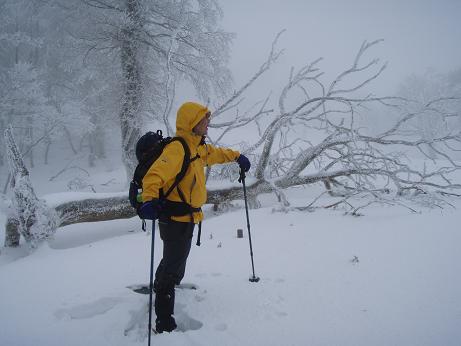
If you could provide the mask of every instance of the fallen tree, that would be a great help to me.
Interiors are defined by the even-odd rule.
[[[429,202],[435,192],[440,196],[455,195],[453,191],[461,188],[460,184],[452,179],[452,174],[461,168],[456,161],[455,154],[461,151],[461,130],[456,124],[461,123],[460,114],[447,109],[446,103],[459,100],[454,96],[439,98],[421,105],[415,105],[413,101],[397,97],[376,97],[369,93],[360,97],[361,92],[385,70],[386,66],[377,59],[365,60],[367,50],[380,42],[363,43],[350,67],[339,74],[328,85],[321,80],[322,73],[317,66],[320,59],[296,71],[292,69],[287,83],[279,93],[277,110],[269,108],[269,97],[242,113],[238,110],[245,91],[259,79],[279,57],[281,52],[276,50],[276,40],[267,59],[250,81],[232,95],[222,106],[216,107],[212,126],[220,132],[215,140],[211,139],[214,144],[222,144],[226,136],[234,130],[252,126],[258,135],[253,143],[242,143],[242,151],[253,158],[252,179],[248,186],[248,194],[253,206],[257,206],[257,196],[262,193],[273,192],[285,206],[290,205],[282,190],[295,186],[323,183],[328,194],[339,199],[325,208],[343,204],[349,207],[352,214],[357,215],[357,210],[373,203],[402,204],[402,198],[419,198],[424,195]],[[31,231],[38,220],[50,220],[41,224],[43,237],[53,232],[57,227],[79,222],[100,221],[132,217],[134,213],[125,196],[88,199],[63,203],[47,211],[35,196],[19,152],[15,146],[11,131],[7,129],[6,138],[9,159],[14,182],[22,181],[22,186],[14,188],[17,214],[8,218],[5,246],[16,246],[19,242],[18,232],[29,241],[36,238]],[[357,116],[360,110],[367,116],[369,104],[378,104],[397,111],[394,121],[372,133],[360,126]],[[208,192],[208,203],[215,204],[243,198],[241,186],[232,186]],[[430,138],[412,130],[412,122],[423,119],[428,114],[438,117],[441,126]],[[428,165],[418,166],[405,154],[410,150],[416,152],[433,164],[431,169]],[[368,196],[363,205],[352,205],[350,200],[358,196]],[[303,137],[303,132],[308,133],[317,132],[317,142],[310,141]],[[225,176],[227,168],[213,170],[209,176]],[[223,114],[230,114],[235,111],[233,119],[219,122]],[[21,191],[29,191],[25,199]],[[435,206],[438,202],[438,197],[432,200]],[[412,102],[411,111],[405,106]],[[311,203],[304,209],[312,207]],[[38,217],[39,212],[45,216]]]

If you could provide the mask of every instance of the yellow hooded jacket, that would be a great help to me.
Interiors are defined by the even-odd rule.
[[[207,195],[204,168],[210,165],[235,161],[239,157],[240,153],[231,149],[219,148],[209,144],[200,145],[202,137],[193,133],[192,130],[205,116],[209,112],[208,108],[197,103],[191,102],[187,102],[182,105],[177,112],[176,127],[176,136],[184,138],[189,147],[192,159],[198,154],[199,158],[191,162],[185,176],[178,185],[186,198],[186,202],[195,208],[199,208],[207,201]],[[174,181],[182,166],[184,155],[184,150],[180,141],[174,141],[166,146],[161,155],[150,168],[143,179],[143,185],[142,200],[145,202],[159,197],[159,190],[167,191]],[[182,202],[176,187],[169,195],[167,199],[171,201]],[[172,220],[183,222],[191,222],[190,214],[184,216],[172,216]],[[203,212],[193,212],[193,222],[198,224],[203,218]]]

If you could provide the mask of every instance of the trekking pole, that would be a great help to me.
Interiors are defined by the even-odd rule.
[[[243,169],[240,170],[240,175],[239,182],[242,182],[244,194],[245,208],[246,212],[247,226],[249,238],[250,252],[251,261],[252,267],[252,271],[253,275],[249,279],[250,282],[257,282],[261,279],[260,278],[255,276],[253,253],[251,236],[250,225],[248,207],[246,190],[245,179],[245,173]]]
[[[152,220],[152,231],[151,250],[151,254],[150,275],[149,296],[149,321],[148,326],[149,330],[148,337],[148,346],[152,345],[151,344],[152,319],[152,304],[153,280],[154,258],[154,253],[155,225],[155,220],[156,219]]]

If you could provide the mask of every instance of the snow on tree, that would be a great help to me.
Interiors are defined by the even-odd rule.
[[[90,62],[103,61],[113,68],[112,72],[118,79],[117,90],[120,96],[119,120],[121,129],[122,157],[129,177],[137,164],[134,149],[136,142],[145,131],[143,128],[144,118],[162,120],[169,135],[172,131],[168,118],[170,114],[176,86],[182,80],[189,81],[203,100],[207,100],[213,92],[220,97],[229,90],[232,77],[226,66],[228,58],[231,35],[222,31],[219,27],[219,20],[222,15],[218,2],[211,0],[156,1],[148,0],[83,0],[78,3],[60,0],[74,11],[85,12],[86,25],[79,27],[82,44],[88,47],[85,59]]]
[[[424,149],[424,155],[433,160],[437,158],[436,150],[440,147],[440,144],[430,141],[442,133],[446,132],[448,128],[453,127],[459,128],[461,125],[460,119],[458,115],[461,109],[461,81],[456,79],[456,73],[440,74],[431,69],[426,71],[423,75],[413,75],[407,78],[401,85],[399,89],[398,94],[410,101],[405,106],[405,111],[419,114],[407,124],[406,129],[416,133],[431,143],[426,145]],[[451,119],[447,120],[448,114],[452,114]],[[436,107],[431,106],[437,103]]]
[[[19,239],[18,234],[22,235],[26,241],[32,248],[37,246],[37,244],[51,236],[59,225],[59,221],[56,212],[52,209],[48,208],[43,200],[38,199],[31,184],[28,171],[24,164],[19,150],[14,140],[11,126],[5,130],[5,140],[8,160],[13,177],[11,181],[14,194],[13,199],[12,212],[8,217],[8,223],[6,229],[6,234],[5,245],[10,247],[19,245]]]
[[[2,62],[0,70],[0,124],[3,131],[9,123],[16,131],[18,144],[25,157],[29,157],[33,168],[33,150],[37,145],[46,143],[45,163],[48,159],[47,154],[52,141],[63,137],[71,142],[72,134],[83,135],[92,129],[88,121],[88,116],[82,111],[86,108],[78,101],[75,90],[79,83],[69,82],[76,73],[70,69],[64,58],[62,20],[46,11],[49,4],[45,2],[12,1],[8,0],[2,3],[2,9],[0,15],[3,25],[0,37],[0,58]]]
[[[175,99],[176,84],[186,81],[192,85],[201,99],[206,102],[215,95],[220,99],[229,91],[232,81],[230,71],[226,67],[232,35],[219,28],[222,11],[215,0],[158,1],[148,0],[61,0],[37,2],[5,0],[1,3],[0,62],[0,103],[8,107],[8,96],[1,93],[12,90],[11,73],[19,66],[28,66],[27,70],[35,74],[39,93],[29,93],[30,97],[17,98],[16,105],[27,105],[33,96],[47,109],[43,113],[34,105],[34,113],[25,126],[11,112],[11,108],[0,111],[0,126],[4,129],[9,124],[13,124],[20,148],[32,159],[32,146],[41,145],[45,147],[44,161],[48,162],[49,147],[59,140],[67,140],[73,155],[78,155],[84,145],[89,148],[88,156],[90,164],[97,163],[96,159],[105,157],[106,144],[117,145],[121,142],[123,160],[129,178],[135,165],[134,145],[144,130],[145,120],[163,122],[169,135],[173,132],[169,117]],[[121,139],[113,140],[120,133]],[[0,155],[0,165],[4,156]]]
[[[235,120],[221,123],[215,120],[213,127],[222,128],[222,134],[226,134],[234,128],[256,123],[261,136],[253,142],[245,143],[245,153],[253,156],[256,163],[253,171],[257,181],[252,188],[267,192],[292,186],[323,182],[331,195],[343,196],[343,202],[352,196],[367,195],[371,202],[400,203],[395,196],[412,198],[416,194],[429,194],[435,191],[442,192],[461,187],[450,175],[461,168],[453,158],[461,148],[460,112],[446,107],[454,98],[437,95],[434,99],[418,105],[417,111],[408,111],[408,104],[415,102],[401,97],[379,97],[369,93],[369,86],[387,67],[377,59],[366,59],[371,48],[381,41],[363,42],[352,64],[329,82],[322,81],[323,72],[318,68],[321,58],[297,70],[292,69],[288,82],[278,93],[278,110],[269,109],[266,99],[255,115],[241,117],[237,106],[240,102],[237,97],[226,109],[237,108]],[[373,133],[362,126],[361,118],[371,117],[369,105],[378,104],[398,112],[398,117],[386,126]],[[419,117],[424,117],[430,112],[438,115],[438,123],[444,124],[428,137],[422,132],[408,131],[408,126]],[[447,163],[442,165],[423,166],[408,156],[417,150],[425,155],[424,147],[432,148],[437,159]],[[395,192],[390,197],[386,197],[390,191]]]

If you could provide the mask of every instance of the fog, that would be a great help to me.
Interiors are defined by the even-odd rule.
[[[346,131],[339,126],[347,126],[349,139],[365,128],[368,134],[396,128],[393,124],[406,112],[417,110],[418,119],[405,124],[405,130],[412,130],[413,137],[423,137],[427,145],[452,140],[461,143],[461,134],[448,138],[447,130],[460,127],[458,99],[439,103],[437,112],[413,104],[411,109],[398,109],[398,114],[374,108],[380,96],[400,95],[423,105],[435,98],[448,98],[461,93],[461,73],[457,74],[449,87],[439,87],[447,81],[433,73],[405,84],[409,96],[399,93],[398,87],[412,74],[422,75],[429,69],[444,73],[461,68],[461,27],[458,22],[461,12],[461,1],[445,0],[400,1],[352,0],[307,1],[295,0],[242,0],[207,2],[188,1],[180,2],[132,1],[136,8],[127,7],[125,12],[99,6],[100,1],[61,0],[62,6],[54,6],[54,2],[9,0],[0,2],[0,16],[5,24],[0,33],[0,130],[12,126],[20,148],[27,152],[30,165],[56,163],[54,175],[66,164],[57,160],[62,157],[79,160],[93,168],[111,154],[126,166],[127,177],[135,169],[134,150],[137,138],[147,130],[162,129],[172,135],[176,110],[185,100],[196,100],[207,104],[216,114],[209,135],[215,144],[235,147],[258,155],[263,142],[273,154],[284,145],[284,140],[310,139],[301,150],[310,145],[320,145],[325,139],[325,134]],[[340,86],[331,95],[349,97],[335,100],[316,100],[338,75],[350,68],[363,41],[371,42],[383,39],[380,43],[371,47],[360,62],[362,68],[378,57],[381,61],[362,72],[355,71],[339,81]],[[267,59],[273,40],[283,30],[276,48],[285,51],[270,71],[221,109],[224,101],[249,80]],[[294,83],[290,93],[281,93],[289,78],[291,68],[299,69],[321,57],[325,58],[316,67],[326,73],[317,80],[314,72],[301,78],[305,84]],[[0,183],[7,191],[8,170],[4,151],[0,151]],[[285,116],[307,123],[285,126],[286,117],[271,127],[274,121]],[[228,35],[221,35],[219,29],[236,34],[229,52]],[[279,148],[271,147],[271,142],[253,137],[280,139]],[[425,97],[417,100],[410,91],[425,89]],[[167,21],[168,25],[145,25],[156,20]],[[281,158],[287,162],[299,153],[292,152]],[[144,3],[145,16],[139,16],[136,9]],[[384,63],[387,67],[378,79],[373,79]],[[325,113],[329,115],[329,130],[323,125]],[[218,3],[222,6],[223,22],[218,19]],[[126,0],[113,1],[124,8]],[[185,24],[178,32],[176,26],[178,21]],[[184,12],[179,8],[184,5],[193,10]],[[229,69],[236,82],[231,85]],[[308,108],[306,98],[316,107]],[[257,103],[269,96],[267,103]],[[228,53],[230,58],[228,70],[226,63]],[[124,146],[120,156],[120,142]]]
[[[356,0],[346,1],[338,0],[316,1],[290,0],[236,0],[222,2],[224,17],[223,25],[225,29],[236,34],[232,51],[231,66],[237,85],[241,84],[257,68],[267,55],[274,37],[279,31],[286,29],[280,40],[278,47],[286,50],[279,62],[275,76],[271,79],[274,86],[287,79],[290,67],[299,67],[320,57],[325,58],[320,67],[328,73],[337,73],[349,66],[363,41],[384,40],[378,47],[373,48],[370,57],[378,57],[384,62],[388,61],[388,67],[382,76],[373,84],[374,92],[389,94],[393,94],[404,78],[412,74],[420,74],[431,68],[441,72],[446,72],[461,67],[461,26],[459,22],[461,14],[461,1],[453,0],[416,0],[398,1]]]

